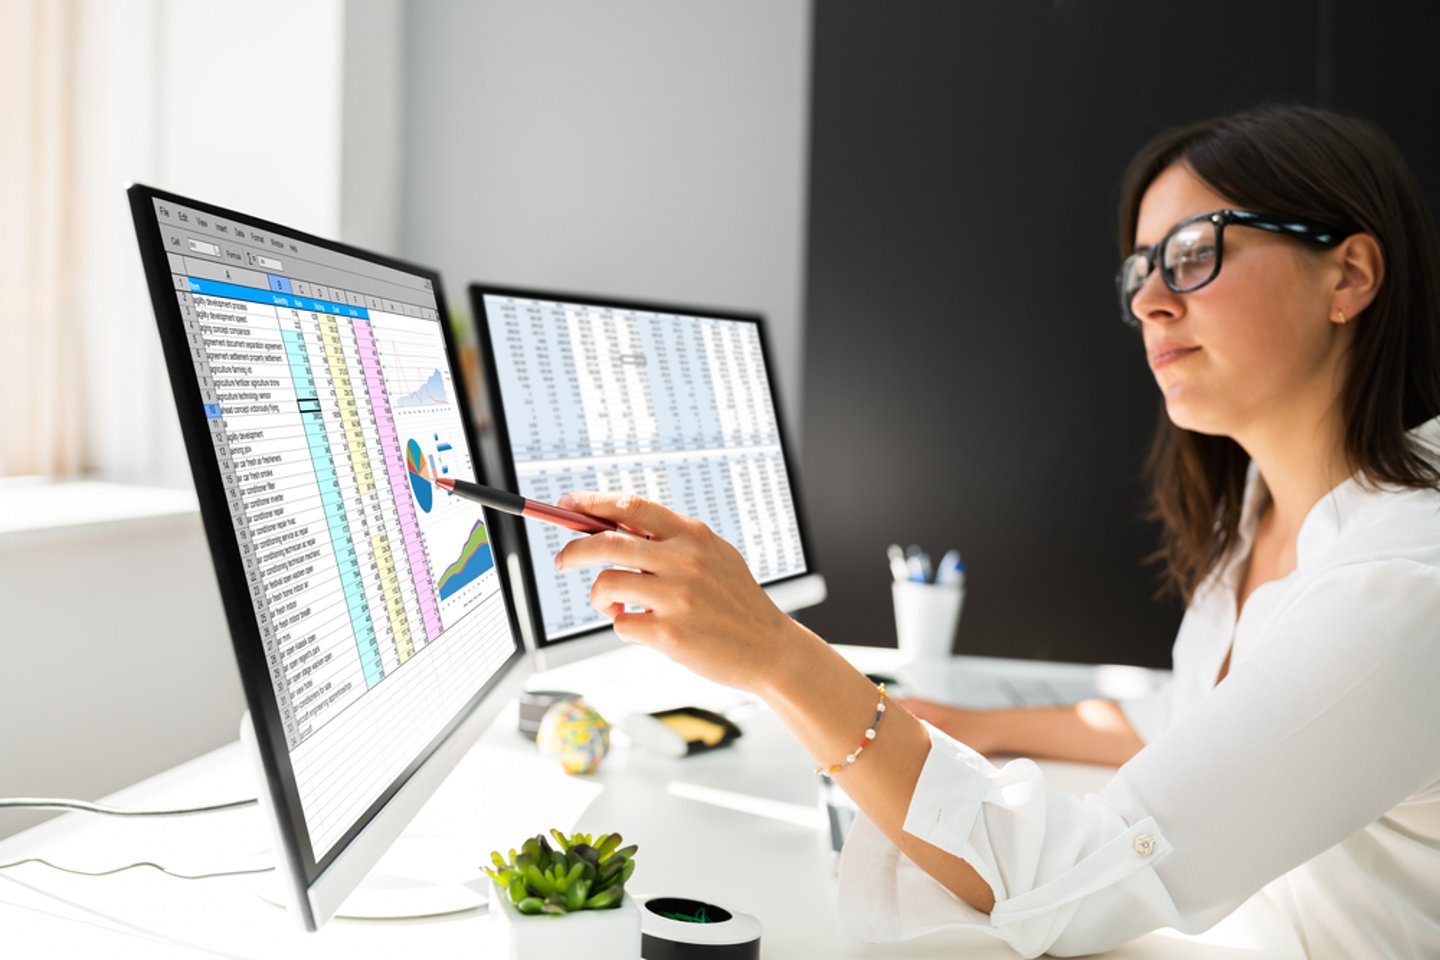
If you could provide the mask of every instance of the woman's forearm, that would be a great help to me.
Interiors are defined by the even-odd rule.
[[[921,699],[907,699],[903,702],[912,713],[983,754],[1035,757],[1118,766],[1126,762],[1143,748],[1144,744],[1116,703],[1108,700],[1094,699],[1063,706],[990,709],[969,709]]]
[[[1092,699],[1068,706],[1015,708],[974,712],[977,734],[969,745],[986,754],[1004,754],[1120,766],[1145,746],[1117,704],[1108,700]]]
[[[759,692],[820,766],[837,764],[858,747],[873,719],[878,699],[877,688],[819,637],[798,624],[776,647],[778,656]],[[914,790],[930,749],[929,731],[912,714],[891,701],[876,728],[877,734],[854,764],[834,773],[835,780],[874,824],[915,863],[974,908],[989,913],[995,903],[991,888],[968,863],[905,832],[903,826]]]

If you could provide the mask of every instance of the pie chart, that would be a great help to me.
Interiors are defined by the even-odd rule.
[[[406,467],[412,491],[419,506],[426,513],[431,511],[433,504],[433,485],[429,466],[420,446],[416,440],[409,439],[406,448]]]

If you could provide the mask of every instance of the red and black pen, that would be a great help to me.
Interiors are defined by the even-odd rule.
[[[502,512],[554,524],[583,533],[594,533],[622,530],[615,522],[558,507],[485,485],[449,478],[440,478],[434,481],[436,487]]]

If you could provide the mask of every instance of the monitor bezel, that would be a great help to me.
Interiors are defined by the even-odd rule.
[[[825,594],[823,580],[816,566],[782,399],[778,388],[766,321],[762,314],[731,309],[614,297],[606,295],[518,287],[473,281],[468,288],[485,377],[485,386],[494,438],[500,461],[494,468],[506,490],[519,492],[518,479],[485,301],[488,296],[582,304],[604,308],[662,313],[752,323],[757,330],[768,387],[776,416],[781,452],[790,487],[805,564],[805,570],[760,584],[768,593],[793,585],[803,585],[801,592],[810,600],[800,606],[821,602]],[[531,547],[525,522],[515,517],[509,526],[520,561],[520,598],[529,619],[534,647],[542,667],[547,668],[610,649],[620,644],[610,624],[601,622],[588,629],[551,640],[546,631],[530,554]],[[552,655],[558,647],[567,650],[563,656]]]
[[[154,201],[175,203],[265,232],[308,243],[350,257],[413,274],[431,282],[462,425],[478,478],[485,478],[467,390],[456,361],[458,354],[449,321],[439,271],[356,247],[201,200],[137,183],[126,187],[146,279],[220,593],[269,795],[268,805],[282,848],[279,869],[289,869],[288,885],[299,895],[293,899],[307,929],[316,929],[329,915],[316,903],[312,890],[423,767],[430,763],[493,693],[516,686],[516,676],[530,666],[512,600],[508,571],[497,555],[495,564],[514,648],[503,664],[321,859],[316,858],[305,821],[275,696],[212,439],[198,414],[204,404],[195,376]],[[503,540],[497,544],[495,515],[487,509],[482,514],[495,546],[503,556]]]

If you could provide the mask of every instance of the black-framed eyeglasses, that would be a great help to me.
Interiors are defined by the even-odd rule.
[[[1230,224],[1255,228],[1304,240],[1325,247],[1333,247],[1349,235],[1346,231],[1284,215],[1238,210],[1223,209],[1189,217],[1180,221],[1156,244],[1137,251],[1124,260],[1117,275],[1117,286],[1124,323],[1139,327],[1140,321],[1133,311],[1132,301],[1158,263],[1162,279],[1168,288],[1177,293],[1188,293],[1205,286],[1217,277],[1222,265],[1225,227]]]

